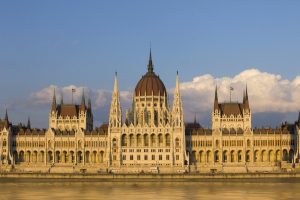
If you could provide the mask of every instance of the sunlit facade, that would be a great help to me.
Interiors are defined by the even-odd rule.
[[[98,128],[94,128],[91,100],[86,104],[83,91],[82,95],[81,104],[65,104],[62,99],[58,105],[55,90],[49,115],[49,128],[41,130],[32,128],[28,119],[28,125],[11,125],[6,111],[4,119],[0,119],[0,169],[6,171],[16,171],[62,173],[86,172],[95,173],[183,173],[187,172],[196,173],[218,172],[229,173],[264,172],[270,172],[291,171],[299,168],[299,133],[300,118],[293,124],[285,123],[274,129],[268,128],[252,129],[252,118],[247,86],[243,95],[243,102],[219,102],[217,88],[216,88],[211,121],[212,129],[206,129],[196,122],[192,123],[184,123],[184,110],[180,92],[179,74],[176,75],[176,84],[173,95],[173,104],[170,105],[167,91],[163,82],[155,72],[150,51],[147,71],[138,82],[133,92],[132,107],[123,113],[119,95],[117,75],[115,76],[114,87],[108,119],[108,123],[102,125]]]

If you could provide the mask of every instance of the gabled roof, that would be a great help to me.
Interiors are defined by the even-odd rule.
[[[58,116],[67,117],[67,116],[72,117],[76,116],[77,118],[79,114],[79,110],[80,106],[79,105],[69,104],[62,104],[64,105],[59,105],[57,109],[58,111]]]
[[[232,115],[236,116],[239,115],[243,116],[243,104],[239,103],[222,103],[218,105],[220,106],[219,107],[221,114],[221,116],[225,114],[225,115],[229,116]]]

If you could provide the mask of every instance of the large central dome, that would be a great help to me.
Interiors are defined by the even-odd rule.
[[[148,71],[140,80],[136,86],[135,91],[135,96],[152,96],[152,94],[155,96],[165,96],[166,94],[166,89],[164,84],[159,77],[154,73],[153,68],[151,51],[150,49],[150,53],[148,67]]]

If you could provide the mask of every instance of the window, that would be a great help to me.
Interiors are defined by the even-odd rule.
[[[126,160],[126,155],[123,155],[122,158],[124,160]]]
[[[139,154],[137,157],[137,160],[140,160],[141,159]]]
[[[133,160],[133,155],[130,155],[130,160]]]
[[[179,160],[179,155],[176,155],[176,160]]]
[[[165,137],[166,141],[166,146],[169,147],[170,147],[170,135],[168,134],[167,133]]]
[[[148,156],[146,155],[144,155],[144,160],[148,160]]]
[[[155,160],[155,155],[152,155],[152,160]]]
[[[159,155],[159,160],[162,160],[162,155]]]
[[[179,148],[180,145],[179,140],[180,139],[176,138],[175,143],[176,148]]]
[[[170,156],[168,155],[166,155],[166,160],[170,160]]]
[[[117,146],[117,142],[115,138],[113,140],[113,148],[116,148]],[[79,144],[79,146],[80,146],[80,145]]]

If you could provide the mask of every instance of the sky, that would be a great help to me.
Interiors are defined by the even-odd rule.
[[[253,126],[275,126],[285,120],[293,122],[297,118],[300,107],[300,69],[300,23],[300,1],[293,0],[287,1],[268,0],[260,1],[217,0],[197,1],[182,1],[160,0],[144,1],[139,0],[119,1],[75,1],[68,0],[40,1],[36,0],[20,1],[0,1],[0,117],[4,116],[6,108],[13,123],[26,122],[29,116],[33,126],[47,128],[50,105],[54,87],[63,94],[66,101],[70,101],[70,87],[78,88],[74,98],[78,102],[83,87],[92,99],[96,127],[107,120],[110,97],[113,86],[114,72],[118,71],[119,88],[122,94],[122,106],[129,107],[132,93],[137,82],[145,72],[151,44],[155,72],[161,77],[169,91],[171,101],[175,81],[176,71],[179,70],[186,122],[193,120],[195,114],[202,125],[209,126],[215,85],[220,88],[220,100],[228,101],[228,87],[234,86],[233,98],[237,101],[242,99],[243,90],[247,82],[249,89],[250,103],[253,110]]]

